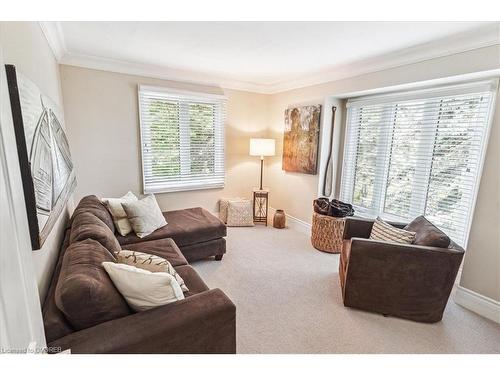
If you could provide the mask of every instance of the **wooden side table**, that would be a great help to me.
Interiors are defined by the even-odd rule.
[[[268,199],[269,191],[266,190],[254,189],[253,194],[253,219],[254,223],[264,223],[267,227],[268,213]]]

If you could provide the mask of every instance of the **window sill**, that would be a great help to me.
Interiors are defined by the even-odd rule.
[[[185,184],[187,185],[169,186],[147,187],[143,189],[144,194],[169,193],[174,192],[190,191],[201,190],[217,189],[221,189],[225,187],[225,183],[215,183],[211,184],[194,185]]]

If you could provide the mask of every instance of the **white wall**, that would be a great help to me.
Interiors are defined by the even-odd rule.
[[[2,40],[4,63],[15,65],[17,70],[22,73],[35,83],[38,87],[58,105],[63,108],[59,71],[59,67],[47,42],[37,22],[1,22]],[[45,298],[51,276],[57,257],[63,233],[68,217],[68,208],[65,208],[61,216],[56,223],[41,249],[31,252],[41,301]],[[22,184],[19,180],[18,190],[22,192]],[[24,210],[24,206],[15,208]],[[12,138],[9,142],[16,142]]]
[[[267,95],[257,94],[182,83],[62,65],[61,72],[67,130],[68,137],[77,175],[78,185],[75,194],[75,202],[87,194],[95,194],[102,197],[115,197],[123,195],[129,190],[142,195],[142,184],[137,92],[138,84],[153,85],[199,91],[225,94],[228,99],[226,129],[226,188],[216,189],[156,194],[160,206],[164,211],[196,206],[202,206],[211,211],[216,211],[218,199],[222,197],[240,196],[251,197],[253,186],[258,186],[259,176],[259,158],[249,157],[249,138],[265,135],[267,127]]]
[[[472,222],[472,226],[460,282],[461,286],[500,302],[500,91],[497,95],[496,109],[493,121],[488,148],[486,153],[484,169],[481,178],[477,201]]]
[[[59,246],[58,230],[52,233],[47,243],[36,253],[32,252],[24,201],[22,184],[4,67],[5,63],[15,64],[17,68],[35,81],[44,90],[55,99],[59,99],[58,77],[51,74],[57,71],[57,67],[37,23],[2,23],[0,25],[0,199],[1,228],[0,239],[0,312],[0,347],[12,350],[24,350],[33,342],[39,348],[46,346],[39,298],[43,298],[43,291],[55,259],[55,254]],[[56,81],[50,82],[51,77]]]

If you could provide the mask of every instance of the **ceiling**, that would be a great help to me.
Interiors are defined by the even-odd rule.
[[[42,22],[41,26],[60,63],[177,80],[219,85],[224,87],[269,93],[365,73],[485,46],[500,43],[500,23],[462,22]]]

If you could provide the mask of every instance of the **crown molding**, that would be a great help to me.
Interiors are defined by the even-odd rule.
[[[60,22],[52,22],[44,21],[38,23],[57,61],[60,62],[64,55],[68,53],[66,46],[64,37],[62,29]]]
[[[200,85],[215,86],[230,89],[254,92],[257,93],[266,93],[261,85],[255,83],[228,79],[224,77],[215,75],[154,65],[131,62],[88,55],[71,53],[66,53],[59,61],[60,64],[113,72],[166,80],[190,83]]]
[[[308,75],[298,76],[291,79],[278,81],[265,84],[232,79],[223,76],[153,65],[75,53],[67,49],[64,40],[64,36],[59,22],[40,22],[41,27],[59,63],[61,64],[134,75],[160,79],[206,85],[265,94],[273,94],[309,86],[316,85],[394,68],[402,66],[500,44],[500,23],[493,23],[481,28],[458,34],[374,57],[343,65],[333,66],[328,69]]]
[[[272,85],[272,93],[276,93],[353,77],[408,65],[487,47],[496,45],[500,45],[500,23],[478,29],[425,43],[382,55],[335,67],[311,75],[286,82],[279,82]]]

